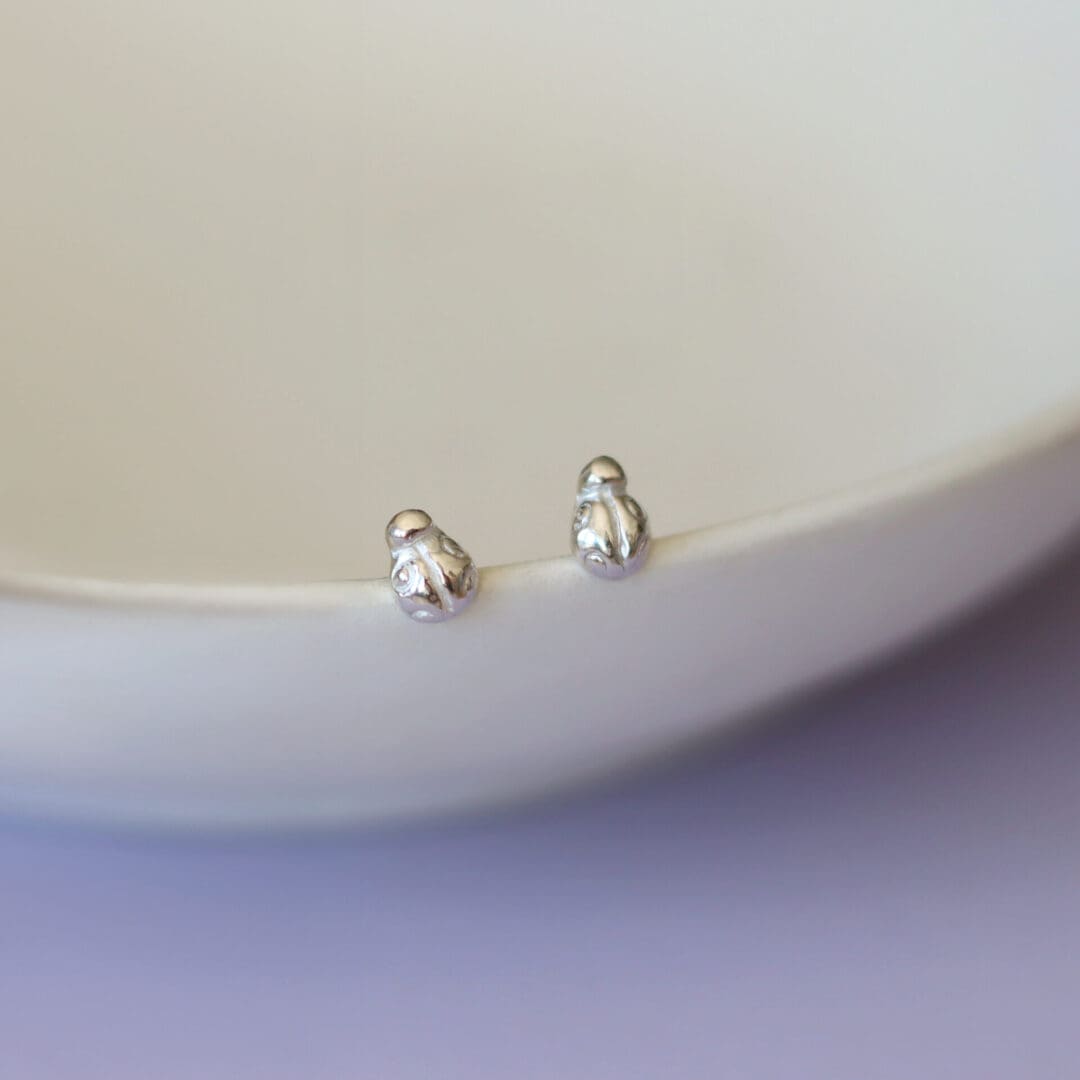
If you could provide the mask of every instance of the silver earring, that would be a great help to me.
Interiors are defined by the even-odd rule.
[[[392,518],[386,528],[386,541],[391,553],[392,565],[390,580],[400,607],[414,620],[432,622],[445,620],[463,611],[473,599],[480,579],[475,563],[459,545],[433,524],[431,517],[424,510],[410,509],[401,511]]]
[[[635,572],[643,563],[647,555],[650,537],[647,516],[639,504],[626,493],[626,476],[620,464],[609,456],[600,456],[588,463],[579,476],[576,509],[571,526],[571,548],[585,568],[594,575],[605,578],[619,578]]]

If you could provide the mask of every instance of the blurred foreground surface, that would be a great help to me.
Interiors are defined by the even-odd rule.
[[[256,841],[168,840],[0,822],[0,1075],[29,1080],[75,1077],[142,1078],[504,1078],[769,1077],[857,1078],[1073,1076],[1080,1051],[1080,553],[1079,548],[1018,594],[916,653],[788,711],[764,730],[615,788],[495,818],[363,834]]]

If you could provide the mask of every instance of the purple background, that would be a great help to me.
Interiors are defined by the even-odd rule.
[[[1080,554],[1078,550],[1015,596],[891,665],[780,713],[767,727],[620,786],[506,816],[364,834],[272,841],[202,841],[107,835],[13,823],[0,825],[0,1076],[14,1080],[61,1077],[158,1078],[554,1078],[715,1077],[880,1078],[1080,1077]]]

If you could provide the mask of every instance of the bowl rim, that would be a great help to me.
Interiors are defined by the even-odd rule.
[[[654,538],[649,566],[725,557],[765,543],[778,543],[803,534],[823,531],[872,512],[926,498],[949,487],[1070,442],[1080,440],[1080,392],[1059,403],[1036,410],[1026,418],[919,461],[815,495],[719,523]],[[30,572],[0,572],[0,600],[83,606],[271,614],[382,607],[397,610],[383,577],[283,583],[184,583],[137,581]],[[484,592],[507,589],[543,590],[548,571],[574,564],[574,556],[568,554],[482,567]]]

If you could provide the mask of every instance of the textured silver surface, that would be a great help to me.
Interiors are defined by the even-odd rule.
[[[588,463],[579,476],[576,508],[571,527],[571,547],[581,563],[590,573],[603,578],[619,578],[635,572],[644,562],[648,553],[649,529],[647,516],[638,502],[626,493],[626,474],[617,461],[609,456],[599,456]]]
[[[445,620],[463,611],[471,601],[478,586],[479,576],[473,560],[460,546],[433,523],[431,517],[424,510],[410,509],[397,513],[386,526],[386,541],[391,553],[392,565],[390,581],[402,609],[414,620],[432,622]]]

